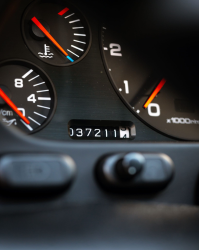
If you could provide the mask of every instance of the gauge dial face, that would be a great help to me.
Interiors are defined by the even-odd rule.
[[[102,55],[108,75],[114,87],[118,94],[131,111],[153,128],[157,129],[165,134],[176,138],[188,140],[199,140],[199,116],[198,93],[199,89],[197,84],[185,81],[179,78],[173,79],[163,75],[158,75],[156,71],[147,65],[137,56],[136,49],[133,48],[133,43],[129,44],[125,39],[117,35],[117,32],[113,27],[103,26],[101,30],[101,47]]]
[[[27,133],[32,133],[36,132],[46,126],[51,119],[54,113],[56,106],[56,96],[54,88],[49,78],[43,71],[33,64],[25,61],[9,61],[2,62],[0,65],[0,118],[3,123],[7,126],[15,126]]]
[[[58,66],[68,66],[77,62],[84,58],[88,52],[91,44],[91,35],[89,26],[83,14],[66,1],[61,0],[38,0],[29,6],[24,15],[22,23],[22,30],[26,44],[36,57],[47,63]]]

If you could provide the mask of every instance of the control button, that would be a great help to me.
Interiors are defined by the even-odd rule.
[[[115,169],[118,176],[121,180],[126,180],[131,179],[137,175],[142,169],[145,163],[145,159],[144,156],[138,153],[131,153],[127,154],[121,159],[116,163],[116,167]]]
[[[63,190],[63,189],[67,188],[74,178],[76,170],[75,164],[73,160],[68,156],[48,155],[33,154],[27,155],[9,155],[3,156],[0,160],[0,187],[1,191],[6,190],[4,191],[25,192],[36,192],[39,194],[46,192],[50,193]]]
[[[103,188],[114,191],[137,192],[155,192],[160,190],[166,187],[172,179],[174,174],[174,165],[170,157],[164,154],[142,153],[130,153],[126,154],[122,153],[120,154],[116,154],[102,158],[98,163],[96,167],[96,176],[99,183]]]

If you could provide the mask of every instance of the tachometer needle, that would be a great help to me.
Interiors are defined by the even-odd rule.
[[[152,102],[155,97],[159,92],[162,88],[166,82],[166,79],[163,78],[159,83],[148,99],[144,105],[143,107],[145,108],[149,107],[147,106]]]
[[[67,53],[59,44],[50,34],[45,28],[39,21],[36,17],[34,17],[31,19],[34,24],[35,22],[35,24],[46,36],[63,54],[72,62],[74,61],[73,59],[69,57]]]
[[[0,87],[0,97],[13,109],[26,124],[30,124],[30,122],[18,109],[15,105],[10,99],[4,92]]]

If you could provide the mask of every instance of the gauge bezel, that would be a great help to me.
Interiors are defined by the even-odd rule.
[[[46,80],[51,84],[52,92],[54,96],[54,101],[52,105],[52,110],[46,121],[40,126],[32,131],[26,133],[22,130],[20,129],[22,132],[29,135],[29,134],[33,134],[41,130],[47,126],[49,124],[53,117],[55,113],[57,106],[57,96],[55,88],[53,83],[50,78],[44,70],[35,64],[26,60],[14,58],[15,59],[11,59],[5,60],[0,62],[0,67],[12,64],[17,65],[25,66],[26,67],[30,67],[36,71],[37,72],[36,70],[38,70],[42,78],[42,79]],[[16,128],[18,129],[17,126]]]
[[[81,17],[82,15],[86,24],[86,33],[88,33],[89,37],[88,41],[88,46],[86,50],[82,56],[78,59],[73,62],[65,64],[61,64],[51,63],[43,60],[37,57],[34,52],[28,45],[28,44],[25,33],[25,28],[24,24],[25,18],[27,14],[31,9],[32,7],[42,0],[37,0],[32,2],[27,6],[27,7],[24,12],[22,16],[21,24],[22,34],[24,41],[30,52],[39,60],[49,65],[60,67],[66,67],[71,66],[75,64],[80,62],[81,60],[85,58],[89,51],[91,47],[92,41],[92,34],[90,26],[88,21],[86,17],[79,9],[79,8],[69,2],[65,0],[63,1],[67,2],[68,6],[70,6],[75,9],[76,9],[77,13],[80,13]]]

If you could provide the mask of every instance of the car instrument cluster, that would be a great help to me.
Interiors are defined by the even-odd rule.
[[[96,140],[103,139],[108,140],[135,139],[145,131],[145,134],[155,133],[156,137],[160,136],[160,140],[168,140],[172,138],[186,140],[199,140],[199,108],[197,100],[198,86],[187,82],[183,79],[173,79],[157,71],[152,65],[142,60],[137,53],[136,47],[118,32],[117,25],[114,25],[107,19],[97,25],[92,23],[94,16],[88,18],[84,10],[64,0],[36,0],[27,5],[21,18],[21,27],[19,27],[22,47],[25,51],[21,58],[8,58],[0,63],[0,109],[1,121],[7,126],[14,126],[28,134],[39,132],[46,137],[55,133],[54,139],[61,139],[64,133],[68,135],[65,139],[86,140]],[[116,104],[110,102],[114,99]],[[139,133],[135,134],[138,128]]]

